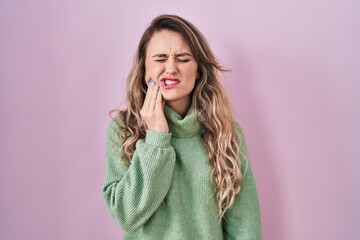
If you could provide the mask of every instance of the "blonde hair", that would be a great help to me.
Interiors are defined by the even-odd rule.
[[[110,117],[113,112],[118,112],[118,116],[122,119],[123,123],[120,127],[122,144],[122,160],[129,165],[135,150],[135,145],[138,139],[145,137],[145,133],[146,127],[141,118],[140,113],[145,97],[147,87],[144,80],[145,74],[145,67],[146,49],[151,38],[154,33],[165,29],[181,33],[188,44],[198,65],[198,76],[192,94],[192,102],[197,113],[198,119],[201,123],[203,128],[202,137],[204,145],[208,152],[208,157],[213,169],[211,179],[215,180],[214,191],[217,201],[219,222],[227,210],[232,207],[235,201],[235,196],[240,193],[243,180],[241,169],[242,165],[239,156],[240,152],[240,137],[237,133],[229,101],[222,86],[219,81],[218,72],[228,71],[218,63],[205,38],[196,27],[186,20],[176,15],[160,15],[153,20],[142,36],[134,60],[132,68],[128,77],[127,86],[127,109],[122,111],[114,108],[110,113]]]

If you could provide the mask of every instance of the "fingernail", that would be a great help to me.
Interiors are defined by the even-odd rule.
[[[155,81],[152,79],[147,83],[150,85]]]
[[[158,93],[161,89],[160,86],[159,88],[158,86]]]

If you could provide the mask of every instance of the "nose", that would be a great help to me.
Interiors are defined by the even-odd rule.
[[[167,75],[173,75],[177,73],[177,71],[178,71],[176,62],[173,58],[169,58],[169,59],[166,64],[165,69],[166,67],[165,71]]]

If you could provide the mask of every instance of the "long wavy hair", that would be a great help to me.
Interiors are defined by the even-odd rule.
[[[142,35],[134,60],[133,65],[127,80],[127,109],[123,110],[115,109],[109,112],[112,118],[120,117],[122,124],[118,127],[121,133],[121,159],[129,166],[135,150],[135,145],[138,139],[145,138],[146,126],[139,115],[144,102],[147,86],[144,80],[145,74],[145,60],[147,47],[151,38],[154,33],[165,29],[177,32],[181,34],[187,42],[198,65],[198,76],[192,94],[192,102],[203,130],[201,135],[205,147],[208,153],[208,158],[213,168],[211,179],[216,197],[217,201],[219,221],[221,220],[227,210],[232,207],[235,201],[235,196],[240,193],[241,188],[243,181],[243,177],[241,171],[242,163],[247,159],[240,160],[240,137],[236,130],[229,100],[219,80],[218,72],[228,71],[218,63],[205,38],[195,26],[186,20],[176,15],[160,15],[154,19]],[[117,112],[116,116],[113,116],[113,112]]]

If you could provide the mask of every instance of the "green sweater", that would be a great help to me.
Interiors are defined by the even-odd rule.
[[[106,174],[103,189],[103,194],[107,207],[120,226],[125,232],[125,240],[145,240],[149,239],[160,240],[216,240],[227,239],[256,240],[261,239],[260,212],[257,192],[251,168],[248,164],[245,174],[243,167],[244,183],[241,192],[237,197],[234,206],[225,213],[225,218],[219,224],[216,200],[211,183],[211,176],[212,168],[207,157],[207,152],[203,145],[200,134],[201,130],[201,123],[197,120],[195,110],[192,106],[184,118],[165,105],[165,113],[169,125],[170,133],[166,134],[147,130],[145,139],[139,139],[136,144],[136,149],[129,167],[118,159],[121,142],[113,131],[121,122],[118,118],[111,121],[108,128],[107,137]],[[247,149],[243,133],[237,124],[237,129],[242,139],[241,152],[247,157]],[[111,151],[114,143],[115,150]]]

